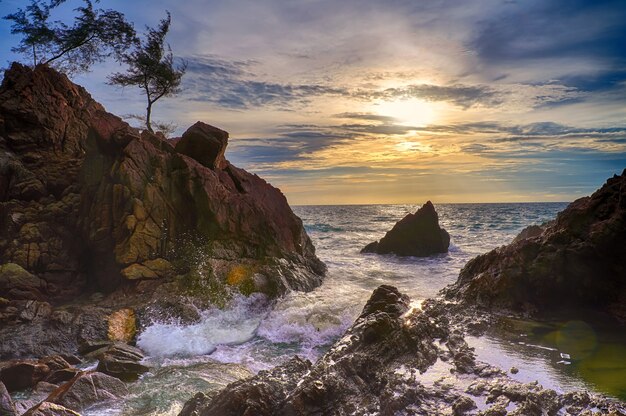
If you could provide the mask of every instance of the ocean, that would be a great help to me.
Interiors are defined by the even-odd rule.
[[[138,345],[149,355],[148,362],[155,369],[131,387],[131,398],[113,408],[97,409],[84,414],[103,415],[175,415],[195,392],[219,388],[249,370],[256,372],[273,367],[296,355],[315,361],[350,326],[375,288],[382,284],[394,285],[416,301],[436,296],[441,289],[456,280],[460,270],[471,258],[508,243],[526,226],[552,220],[567,203],[499,203],[495,204],[435,204],[441,225],[451,236],[450,252],[425,258],[402,258],[391,255],[361,254],[360,250],[368,243],[379,239],[400,219],[420,206],[415,205],[295,206],[294,211],[302,220],[316,248],[317,256],[328,265],[327,276],[322,286],[309,293],[291,292],[271,305],[263,296],[235,297],[227,308],[202,311],[202,321],[192,325],[181,325],[171,322],[157,323],[145,329],[138,337]],[[604,391],[619,397],[626,396],[625,368],[626,342],[622,337],[607,337],[594,331],[595,349],[610,348],[612,361],[599,363],[600,366],[618,368],[608,376],[585,376],[583,370],[593,356],[575,357],[544,335],[560,324],[520,323],[519,336],[468,338],[479,359],[507,368],[515,365],[521,371],[513,377],[525,382],[537,380],[543,385],[562,391],[571,389],[588,388]],[[603,380],[615,378],[606,386]]]

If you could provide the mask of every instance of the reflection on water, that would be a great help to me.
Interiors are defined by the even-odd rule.
[[[582,386],[600,391],[621,399],[626,400],[626,331],[622,328],[608,326],[602,317],[588,312],[585,320],[569,320],[545,322],[527,321],[512,319],[506,319],[500,328],[493,331],[488,342],[490,346],[481,345],[481,341],[475,339],[471,341],[484,350],[482,355],[486,361],[502,353],[507,357],[518,356],[527,362],[532,362],[531,369],[536,366],[541,366],[557,382],[550,380],[547,384],[574,388]]]

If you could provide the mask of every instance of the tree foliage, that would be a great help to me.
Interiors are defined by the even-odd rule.
[[[165,38],[169,30],[171,19],[170,13],[168,11],[166,18],[162,19],[156,28],[146,27],[147,31],[143,40],[138,40],[131,52],[122,54],[121,59],[129,67],[125,73],[116,73],[109,77],[109,83],[122,86],[135,86],[141,88],[147,99],[147,104],[145,121],[147,130],[153,132],[151,121],[152,105],[161,98],[179,93],[180,84],[186,69],[186,63],[182,62],[179,66],[175,64],[171,48],[165,42]]]
[[[11,51],[31,56],[33,64],[50,64],[67,73],[85,72],[95,63],[100,62],[112,55],[119,56],[134,43],[136,36],[132,23],[127,22],[123,14],[111,9],[95,9],[92,0],[83,0],[83,5],[74,9],[75,15],[73,23],[69,25],[61,21],[51,21],[51,12],[67,0],[31,0],[28,6],[4,17],[4,19],[11,21],[11,33],[22,35],[21,42]]]

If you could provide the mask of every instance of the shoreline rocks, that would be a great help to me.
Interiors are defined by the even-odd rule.
[[[0,359],[19,357],[39,357],[53,353],[74,354],[82,343],[111,338],[131,341],[141,324],[126,311],[110,318],[113,312],[131,308],[139,318],[148,305],[179,302],[184,297],[219,306],[233,293],[261,292],[273,299],[291,290],[310,291],[321,284],[326,270],[300,220],[292,211],[282,193],[259,177],[234,166],[224,157],[229,134],[200,121],[192,126],[177,140],[166,140],[163,135],[138,132],[116,116],[109,113],[82,88],[44,64],[34,69],[15,63],[5,72],[0,91],[0,230],[0,339]]]
[[[179,416],[239,415],[253,414],[261,416],[280,415],[288,416],[366,414],[389,415],[464,414],[493,415],[553,415],[564,409],[573,414],[593,414],[597,409],[606,414],[625,414],[626,404],[599,395],[583,392],[559,393],[535,383],[523,383],[513,380],[504,370],[476,360],[473,349],[468,346],[461,331],[451,321],[444,302],[432,299],[424,301],[420,309],[412,307],[410,299],[391,286],[384,285],[375,290],[357,320],[331,348],[314,364],[296,357],[272,369],[230,384],[216,394],[198,393],[186,403]]]
[[[457,282],[441,291],[447,299],[459,301],[466,305],[475,306],[497,312],[506,311],[538,316],[557,312],[571,315],[584,314],[586,310],[592,310],[606,314],[618,321],[626,322],[626,268],[623,263],[626,256],[626,171],[609,179],[604,185],[592,195],[574,201],[552,221],[541,227],[526,228],[511,244],[499,248],[470,260],[461,271]]]
[[[432,203],[428,201],[424,205],[413,214],[409,213],[402,220],[398,221],[390,231],[380,240],[369,244],[362,249],[360,253],[395,254],[401,256],[405,256],[426,257],[434,254],[447,253],[450,241],[450,237],[446,230],[439,227],[438,216]]]

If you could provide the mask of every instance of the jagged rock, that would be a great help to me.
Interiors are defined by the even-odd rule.
[[[203,165],[212,169],[215,169],[225,162],[224,155],[228,141],[228,134],[227,132],[201,122],[198,122],[190,127],[175,144],[175,150],[194,159]]]
[[[519,241],[540,236],[545,231],[546,227],[544,224],[544,226],[534,225],[530,225],[522,230],[514,239],[511,243],[515,243]]]
[[[146,287],[145,279],[173,277],[179,267],[183,269],[192,261],[206,265],[207,269],[197,272],[223,280],[234,264],[243,262],[254,267],[259,289],[274,297],[290,289],[310,290],[320,284],[324,270],[300,221],[293,213],[281,192],[261,179],[231,165],[224,157],[228,133],[200,122],[191,127],[176,144],[176,149],[162,137],[145,132],[141,135],[92,99],[86,91],[52,69],[42,65],[33,70],[14,63],[6,73],[0,91],[0,178],[0,228],[7,231],[0,237],[0,261],[17,264],[36,278],[24,281],[26,290],[7,292],[0,282],[0,296],[14,300],[13,294],[44,300],[70,299],[88,289],[110,292],[128,284]]]
[[[432,203],[429,201],[413,214],[408,214],[403,219],[396,223],[392,229],[379,241],[375,242],[369,244],[360,251],[363,253],[394,254],[402,256],[410,256],[423,257],[439,253],[447,253],[450,240],[449,234],[439,226],[438,215]]]
[[[134,381],[142,374],[150,370],[147,366],[140,364],[140,362],[144,357],[141,349],[122,343],[117,342],[89,353],[89,356],[99,360],[97,370],[103,373],[120,379],[126,381]]]
[[[129,393],[124,383],[118,379],[98,372],[85,372],[78,375],[67,383],[61,386],[49,395],[45,401],[58,404],[78,412],[95,404],[111,400],[118,400]]]
[[[289,393],[296,387],[297,383],[311,368],[311,362],[295,357],[285,364],[269,371],[262,371],[256,376],[230,384],[223,392],[211,399],[202,393],[198,394],[186,403],[179,416],[214,415],[246,415],[271,416],[277,414],[278,404],[284,401]]]
[[[17,416],[17,412],[10,396],[4,384],[0,380],[0,416]]]
[[[55,384],[59,384],[70,380],[80,372],[80,370],[73,368],[65,368],[52,371],[45,379],[47,383]]]
[[[535,232],[533,237],[519,238],[512,243],[472,259],[462,270],[456,283],[444,290],[445,297],[459,299],[467,304],[491,309],[540,314],[558,310],[572,314],[580,314],[586,307],[608,313],[619,320],[626,321],[626,268],[623,260],[626,256],[626,171],[611,178],[591,196],[579,199],[572,203],[551,222],[546,225],[542,233]]]
[[[80,414],[74,411],[63,406],[57,404],[44,401],[45,402],[40,403],[26,412],[23,416],[80,416]]]
[[[108,313],[128,306],[138,311],[155,299],[191,297],[223,301],[228,273],[242,263],[252,271],[252,278],[242,287],[247,293],[261,291],[273,298],[290,290],[311,290],[321,284],[325,270],[299,218],[293,214],[283,194],[262,179],[230,164],[224,157],[228,134],[200,122],[193,126],[176,145],[180,151],[162,137],[148,133],[141,134],[93,100],[86,91],[44,64],[32,69],[16,63],[7,70],[0,89],[0,262],[5,273],[0,273],[0,338],[0,358],[75,352],[86,341],[106,339]],[[50,306],[77,299],[88,291],[104,294],[95,302],[100,309],[84,303],[68,308]],[[35,300],[42,303],[22,304],[22,300]]]
[[[12,301],[16,309],[13,320],[0,325],[0,359],[4,360],[23,357],[39,357],[57,354],[73,354],[78,350],[81,343],[88,343],[107,338],[108,325],[107,318],[112,311],[108,309],[86,305],[65,307],[51,312],[46,307],[40,309],[48,313],[29,321],[25,321],[19,317],[24,316],[24,312],[33,308],[28,306],[29,301]]]
[[[575,414],[590,414],[600,408],[604,414],[624,414],[626,407],[622,402],[597,395],[591,397],[580,394],[559,394],[534,382],[525,384],[513,380],[501,369],[476,361],[473,352],[446,313],[450,304],[440,300],[427,300],[421,303],[421,309],[412,308],[409,299],[392,286],[382,286],[375,290],[360,316],[341,338],[314,364],[295,358],[269,371],[259,372],[256,376],[231,383],[218,393],[197,394],[185,404],[180,416],[238,415],[329,416],[352,415],[463,415],[467,414],[490,415],[554,415],[563,413],[564,406]],[[449,368],[450,377],[457,379],[455,384],[442,375],[441,368],[430,370],[436,362]],[[482,409],[475,411],[478,402]]]
[[[197,397],[188,402],[181,415],[247,414],[262,415],[356,414],[377,414],[390,403],[381,404],[385,387],[393,377],[393,370],[403,362],[409,362],[417,368],[424,370],[436,361],[439,351],[433,339],[445,339],[448,335],[446,329],[427,317],[419,313],[404,316],[409,310],[409,298],[390,286],[382,286],[375,290],[356,322],[330,350],[312,366],[309,362],[295,358],[285,364],[246,380],[233,383],[212,398]]]

